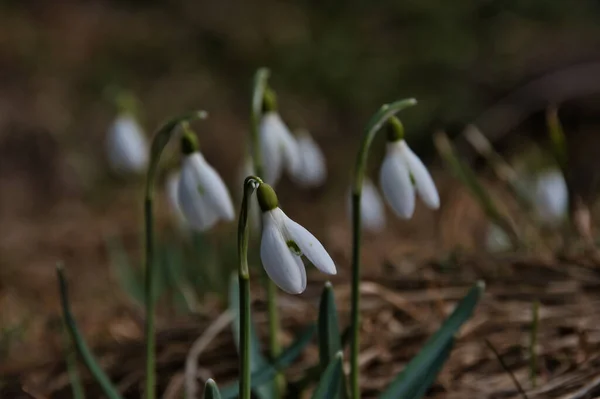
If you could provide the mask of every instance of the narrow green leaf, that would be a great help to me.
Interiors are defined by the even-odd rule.
[[[443,367],[447,360],[450,354],[454,344],[454,339],[452,339],[443,349],[435,360],[431,365],[429,370],[427,374],[420,382],[420,384],[414,384],[411,391],[407,393],[406,397],[415,399],[423,397],[429,390],[435,381],[439,373]]]
[[[68,297],[68,289],[62,265],[57,265],[57,273],[61,302],[65,324],[69,332],[72,341],[87,368],[98,383],[106,396],[110,399],[122,399],[117,390],[108,377],[104,372],[91,352],[79,330],[71,312]]]
[[[240,325],[239,293],[238,276],[234,274],[231,279],[229,293],[229,307],[233,317],[232,325],[234,341],[239,353]],[[250,352],[250,359],[251,363],[250,367],[253,378],[255,373],[266,368],[271,367],[268,361],[262,354],[261,345],[251,320],[250,339],[251,343]],[[256,395],[261,399],[271,399],[275,397],[275,382],[267,380],[260,384],[256,384],[252,380],[252,386]]]
[[[221,399],[221,395],[217,385],[215,381],[211,379],[208,379],[205,386],[204,395],[204,399]]]
[[[319,306],[318,325],[319,353],[322,372],[327,368],[331,361],[341,349],[341,340],[339,330],[337,311],[335,303],[335,299],[331,283],[327,282],[322,292]]]
[[[341,387],[343,372],[342,353],[338,352],[333,358],[323,373],[320,381],[312,396],[312,399],[328,399],[335,398],[339,392]]]
[[[301,354],[304,349],[311,341],[317,329],[316,325],[312,324],[302,332],[294,342],[289,346],[270,364],[266,361],[263,367],[257,371],[252,373],[251,382],[253,389],[268,382],[273,382],[276,375],[290,365]],[[239,387],[237,381],[220,390],[224,399],[233,399],[237,397]]]
[[[84,390],[79,373],[77,361],[77,352],[72,343],[67,329],[65,324],[63,327],[63,332],[67,373],[68,374],[71,387],[71,391],[74,399],[85,399],[85,395]]]
[[[417,399],[423,396],[429,387],[434,381],[444,362],[448,358],[454,337],[460,328],[471,316],[485,288],[485,284],[481,281],[476,284],[460,302],[450,316],[439,329],[425,344],[421,350],[395,379],[388,388],[379,398],[384,399]],[[423,384],[428,381],[428,385]]]

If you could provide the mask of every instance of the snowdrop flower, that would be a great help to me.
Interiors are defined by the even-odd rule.
[[[425,204],[432,209],[438,209],[440,204],[439,196],[433,180],[426,167],[418,157],[409,147],[403,137],[403,128],[398,118],[392,117],[388,122],[388,137],[387,150],[380,173],[380,183],[386,200],[393,210],[399,217],[407,219],[411,218],[414,212],[416,194],[418,194]]]
[[[148,144],[146,138],[142,129],[131,114],[125,113],[117,117],[109,129],[106,144],[109,164],[114,171],[124,173],[139,173],[144,171],[147,166],[149,158]]]
[[[542,221],[551,224],[560,222],[566,216],[568,205],[568,192],[566,183],[562,173],[558,170],[550,170],[537,176],[534,185],[533,199],[538,216]]]
[[[187,226],[187,222],[179,204],[179,191],[180,171],[172,171],[167,177],[165,181],[165,189],[167,200],[171,208],[172,212],[176,218],[179,226],[183,227]]]
[[[297,184],[306,187],[315,187],[323,184],[327,176],[327,171],[325,162],[325,158],[321,150],[307,130],[301,130],[296,137],[297,145],[297,150],[299,155],[300,163],[299,169],[292,177]]]
[[[231,198],[225,185],[218,173],[206,161],[198,149],[196,137],[189,131],[184,131],[182,138],[182,148],[183,158],[178,190],[178,200],[180,208],[190,226],[195,230],[204,231],[209,229],[216,224],[219,219],[230,221],[234,219],[234,210]]]
[[[376,233],[380,232],[385,228],[386,222],[384,205],[377,189],[370,179],[366,178],[363,181],[361,204],[361,224],[363,229]],[[352,219],[352,193],[350,190],[348,197],[347,206],[347,210],[349,218]]]
[[[265,111],[262,117],[259,128],[259,135],[262,159],[264,166],[264,180],[268,183],[274,185],[280,178],[285,167],[292,175],[299,173],[301,165],[296,141],[291,133],[277,112],[277,108],[275,96],[272,91],[268,91],[265,95],[264,104]]]
[[[260,253],[263,265],[269,277],[283,290],[291,294],[299,294],[305,290],[307,282],[306,271],[301,257],[304,256],[321,271],[327,274],[336,274],[336,268],[332,259],[319,241],[303,227],[289,218],[278,206],[278,199],[272,187],[262,182],[257,189],[257,198],[262,212],[263,228]]]

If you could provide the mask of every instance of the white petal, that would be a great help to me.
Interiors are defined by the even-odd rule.
[[[271,185],[275,185],[281,177],[283,170],[284,157],[280,142],[277,122],[278,118],[277,114],[273,113],[268,113],[262,117],[260,128],[260,139],[261,153],[264,170],[264,176],[262,176],[265,182]]]
[[[431,209],[438,209],[440,205],[440,199],[434,182],[429,172],[418,156],[410,149],[403,139],[400,143],[403,153],[408,164],[409,169],[414,179],[416,189],[424,203]]]
[[[283,290],[291,294],[298,294],[303,292],[306,287],[306,272],[303,264],[300,258],[292,253],[288,247],[276,217],[270,211],[263,213],[263,230],[261,242],[261,259],[263,266],[269,277]]]
[[[384,205],[376,187],[369,179],[365,179],[363,183],[361,203],[361,217],[362,223],[365,229],[375,232],[378,232],[384,229],[386,223]]]
[[[148,146],[146,138],[141,128],[132,116],[124,115],[117,118],[109,130],[107,140],[107,148],[109,164],[116,171],[128,173],[139,173],[144,171],[148,162]]]
[[[181,178],[179,171],[175,171],[170,173],[166,179],[165,184],[165,190],[168,201],[172,211],[180,225],[185,225],[187,222],[184,216],[179,203],[179,182]]]
[[[384,159],[380,173],[380,182],[383,193],[386,200],[393,210],[399,217],[407,219],[411,218],[414,212],[415,206],[415,191],[411,181],[408,166],[399,149],[398,142],[393,143],[388,143],[386,155]]]
[[[232,201],[229,193],[223,181],[213,167],[208,164],[200,153],[197,152],[187,156],[184,161],[184,165],[188,164],[190,169],[194,171],[198,183],[198,187],[201,195],[205,201],[219,217],[229,221],[235,219],[235,214]]]
[[[328,274],[334,275],[337,273],[335,265],[332,259],[321,243],[305,228],[288,217],[278,208],[271,212],[280,211],[284,218],[285,229],[290,237],[285,237],[291,239],[298,247],[304,256],[321,271]]]
[[[566,214],[568,206],[568,193],[566,184],[563,176],[561,172],[557,170],[552,170],[539,175],[535,183],[535,189],[534,200],[537,213],[539,218],[544,222],[552,224],[561,221]]]
[[[178,196],[180,208],[190,226],[194,229],[200,231],[204,231],[210,229],[218,221],[218,215],[205,200],[198,188],[199,184],[197,178],[197,173],[190,167],[183,166],[181,173],[178,192]]]
[[[307,132],[304,132],[299,134],[296,141],[297,143],[297,150],[300,160],[300,168],[294,172],[292,176],[298,184],[308,187],[322,185],[326,178],[327,173],[324,155],[317,144]]]

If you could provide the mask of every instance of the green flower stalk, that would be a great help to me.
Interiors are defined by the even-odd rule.
[[[256,71],[253,83],[251,106],[251,124],[250,128],[251,136],[251,148],[254,173],[260,178],[264,178],[265,174],[263,160],[263,155],[261,150],[260,127],[265,106],[273,106],[274,98],[274,94],[268,87],[268,79],[270,75],[270,71],[266,68],[261,68]],[[281,347],[279,339],[280,322],[277,307],[276,289],[275,285],[270,279],[266,278],[267,301],[269,328],[269,348],[271,357],[275,359],[281,352]],[[278,390],[279,392],[279,384],[276,384]],[[277,391],[277,397],[281,396]]]
[[[351,399],[360,399],[358,354],[359,352],[359,335],[360,317],[359,313],[360,299],[360,264],[361,230],[361,201],[363,182],[365,175],[369,151],[371,145],[377,133],[388,120],[399,111],[416,104],[416,100],[411,98],[384,105],[380,109],[371,119],[367,125],[362,143],[356,161],[352,189],[352,264],[351,327],[352,334],[351,355]]]
[[[163,151],[179,125],[183,122],[199,119],[205,119],[208,114],[204,111],[195,111],[173,119],[164,124],[157,132],[153,139],[150,151],[150,162],[148,167],[145,190],[144,201],[145,243],[145,281],[144,285],[146,314],[145,329],[146,353],[146,375],[145,394],[146,399],[155,399],[156,395],[155,376],[155,330],[154,321],[155,303],[153,297],[155,253],[154,242],[154,223],[153,210],[154,190],[156,177],[161,156]]]
[[[255,176],[248,176],[244,182],[244,193],[239,217],[238,234],[238,265],[239,295],[240,323],[240,373],[239,388],[240,398],[245,399],[251,398],[250,333],[251,326],[250,313],[250,297],[249,270],[247,258],[249,236],[248,219],[250,200],[253,193],[258,187],[262,183],[261,179]]]

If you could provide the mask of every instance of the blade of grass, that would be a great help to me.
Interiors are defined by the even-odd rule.
[[[66,280],[64,276],[64,270],[63,266],[59,264],[56,269],[58,279],[61,302],[65,324],[70,335],[72,341],[85,364],[94,378],[98,383],[106,396],[110,399],[123,399],[109,378],[101,368],[97,361],[91,352],[79,330],[71,312],[68,297],[68,288]]]
[[[221,395],[217,385],[215,381],[211,379],[208,379],[205,386],[204,395],[204,399],[221,399]]]
[[[419,396],[409,396],[409,394],[424,394],[429,386],[422,383],[427,380],[431,385],[435,379],[443,364],[450,354],[450,348],[455,336],[460,328],[471,316],[484,291],[485,285],[482,281],[478,281],[469,291],[465,297],[461,300],[452,313],[435,334],[428,340],[420,351],[408,364],[405,368],[394,380],[379,399],[415,399]]]
[[[332,359],[330,363],[326,368],[322,375],[321,379],[311,398],[314,399],[329,399],[334,398],[338,395],[341,388],[343,372],[342,353],[338,352]]]

